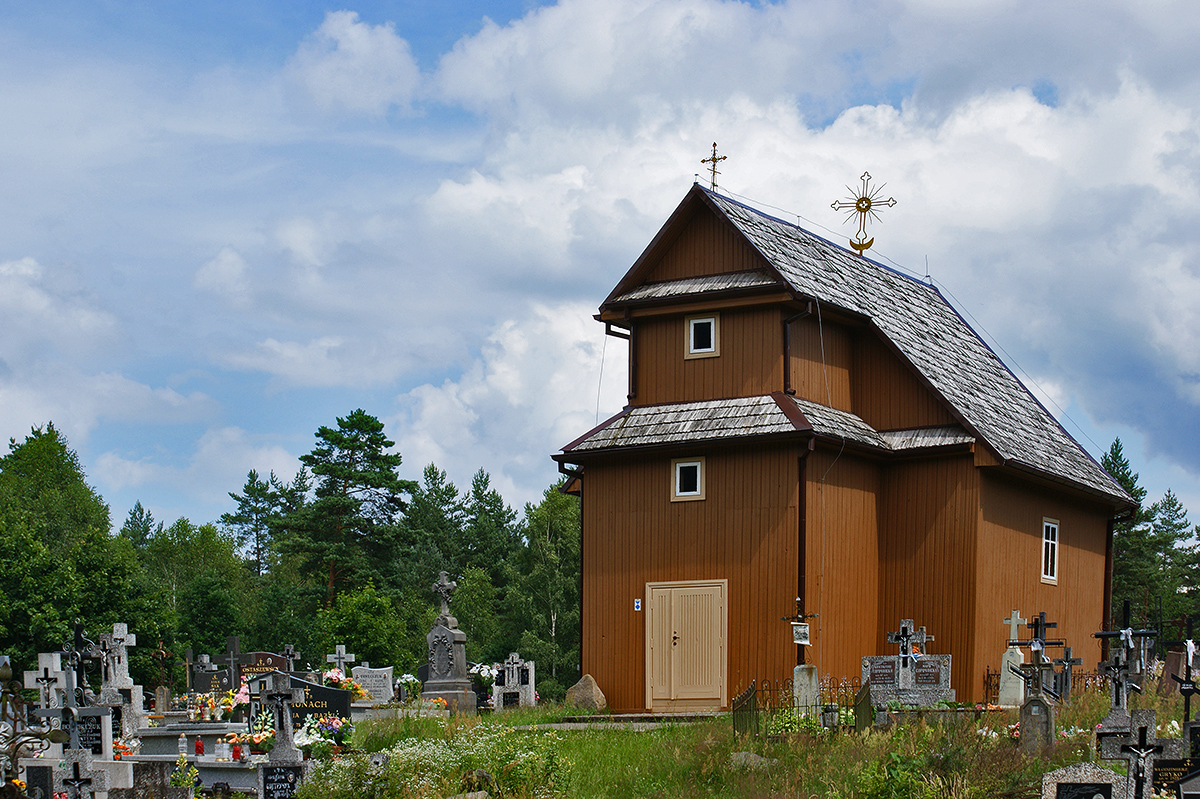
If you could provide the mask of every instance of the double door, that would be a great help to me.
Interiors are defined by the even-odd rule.
[[[727,582],[723,581],[647,583],[646,700],[648,708],[657,711],[716,709],[727,705],[726,669],[727,607]]]

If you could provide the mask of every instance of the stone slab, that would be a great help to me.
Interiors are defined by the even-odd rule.
[[[1093,763],[1077,763],[1043,775],[1041,799],[1094,799],[1098,796],[1108,799],[1130,799],[1127,777]]]

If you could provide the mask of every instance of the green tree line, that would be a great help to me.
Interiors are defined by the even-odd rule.
[[[118,530],[113,530],[107,505],[87,480],[76,455],[53,424],[33,429],[23,442],[12,440],[0,466],[0,652],[11,655],[17,668],[34,668],[37,652],[60,650],[77,619],[92,636],[124,621],[139,640],[129,657],[132,675],[146,687],[159,683],[160,663],[152,655],[161,645],[172,654],[163,673],[178,691],[184,685],[183,653],[222,655],[227,636],[240,635],[243,650],[279,651],[293,643],[316,668],[339,642],[372,666],[414,671],[425,658],[425,637],[437,613],[431,588],[441,570],[458,582],[451,609],[467,635],[468,660],[498,662],[512,650],[538,662],[539,693],[558,698],[579,676],[579,503],[552,485],[519,515],[503,499],[482,468],[462,491],[431,463],[416,482],[399,477],[400,458],[379,420],[360,409],[317,430],[315,445],[290,481],[250,470],[240,491],[229,492],[237,507],[214,521],[158,521],[138,502]]]

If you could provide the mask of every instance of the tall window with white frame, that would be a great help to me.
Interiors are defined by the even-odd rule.
[[[1057,584],[1058,580],[1059,560],[1058,554],[1059,532],[1059,521],[1055,519],[1043,518],[1042,563],[1041,579],[1043,583]]]
[[[671,501],[703,500],[705,496],[705,457],[693,457],[676,459],[672,460],[672,482]]]

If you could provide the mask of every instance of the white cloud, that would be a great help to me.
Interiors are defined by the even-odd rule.
[[[266,443],[236,427],[217,427],[207,429],[196,442],[195,447],[182,466],[163,462],[162,455],[130,458],[115,450],[104,451],[95,460],[96,467],[92,476],[104,491],[118,492],[154,486],[160,493],[164,488],[182,498],[207,505],[216,505],[226,501],[228,492],[240,490],[249,469],[256,469],[263,478],[273,471],[284,479],[289,479],[298,467],[296,457],[277,444]],[[197,522],[208,521],[212,519],[192,519]]]
[[[522,315],[504,321],[491,333],[478,358],[458,380],[446,380],[439,386],[424,384],[399,397],[404,410],[389,422],[409,471],[415,473],[431,461],[447,471],[459,487],[468,486],[472,474],[481,467],[490,473],[494,485],[511,505],[537,500],[556,474],[550,455],[596,424],[598,387],[600,419],[622,408],[627,388],[625,343],[618,339],[604,340],[603,326],[591,319],[592,307],[574,302],[555,305],[532,304]],[[601,379],[601,354],[604,358],[603,383]]]
[[[290,74],[307,92],[312,101],[325,112],[337,109],[379,115],[394,107],[406,108],[419,86],[420,74],[407,42],[396,34],[393,23],[374,25],[360,21],[357,13],[350,11],[327,12],[322,25],[299,48],[289,63]]]
[[[192,284],[197,288],[212,292],[225,300],[232,308],[247,308],[252,300],[252,295],[246,279],[247,264],[238,251],[230,247],[223,247],[216,256],[201,266],[196,273]]]

